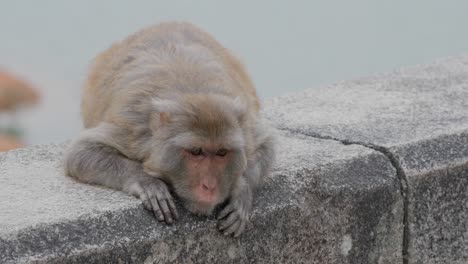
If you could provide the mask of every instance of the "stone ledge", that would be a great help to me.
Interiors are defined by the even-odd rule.
[[[396,168],[405,196],[405,246],[404,250],[408,263],[468,263],[468,160],[468,55],[456,57],[440,60],[432,64],[412,67],[386,74],[339,83],[273,99],[266,104],[265,113],[279,128],[318,138],[326,138],[336,140],[345,144],[356,144],[375,149],[387,155]]]
[[[310,138],[289,133],[282,133],[279,137],[280,152],[274,173],[256,195],[255,209],[249,229],[240,239],[226,238],[217,232],[215,219],[195,217],[182,210],[182,219],[172,226],[166,226],[156,221],[151,214],[143,209],[139,201],[122,193],[98,187],[79,184],[61,174],[60,163],[64,145],[47,145],[8,152],[0,155],[0,200],[0,211],[9,213],[0,215],[0,258],[3,263],[162,263],[167,262],[190,263],[288,263],[376,263],[394,263],[401,259],[402,233],[402,201],[394,168],[381,153],[359,146],[345,146],[338,142]]]

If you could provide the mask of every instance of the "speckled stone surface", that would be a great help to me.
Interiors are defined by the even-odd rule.
[[[357,145],[346,146],[337,141],[316,139],[301,135],[281,132],[278,136],[279,153],[274,171],[256,195],[254,212],[248,230],[238,239],[223,237],[216,229],[216,222],[214,218],[197,217],[189,214],[178,204],[181,218],[175,225],[167,226],[156,221],[152,215],[143,208],[138,200],[119,192],[99,187],[77,183],[63,175],[60,163],[65,145],[45,145],[0,154],[0,247],[0,263],[254,263],[397,263],[401,261],[402,245],[403,202],[395,170],[386,156],[377,151]]]
[[[438,60],[432,64],[406,68],[387,74],[343,82],[273,99],[266,103],[265,115],[278,127],[285,130],[320,138],[330,138],[348,144],[354,143],[376,149],[387,155],[398,169],[398,175],[407,196],[406,202],[407,228],[405,235],[408,263],[468,263],[468,59],[468,55]]]

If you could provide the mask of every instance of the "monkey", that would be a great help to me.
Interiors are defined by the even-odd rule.
[[[275,156],[275,137],[271,127],[260,115],[260,104],[254,85],[241,61],[206,32],[188,22],[166,22],[145,28],[112,45],[94,59],[83,89],[81,108],[84,129],[70,145],[64,159],[65,173],[80,182],[104,186],[125,192],[140,199],[144,207],[153,213],[157,220],[171,225],[179,216],[173,197],[177,197],[188,211],[197,215],[212,215],[217,205],[221,207],[217,216],[217,228],[225,235],[238,237],[245,229],[252,211],[254,191],[271,172]]]

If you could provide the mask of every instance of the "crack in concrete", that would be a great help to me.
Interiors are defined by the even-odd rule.
[[[341,139],[310,132],[311,133],[306,133],[302,131],[292,130],[294,129],[276,128],[283,131],[295,133],[314,138],[334,141],[339,142],[344,145],[359,145],[379,152],[386,156],[389,160],[392,165],[395,169],[399,183],[400,190],[403,200],[403,237],[402,252],[403,264],[408,264],[409,258],[408,254],[409,240],[409,232],[408,209],[409,200],[408,193],[408,180],[406,175],[400,163],[397,158],[390,150],[385,147],[366,142],[354,141],[345,139]]]

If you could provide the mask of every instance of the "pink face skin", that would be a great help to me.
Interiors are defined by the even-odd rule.
[[[196,199],[199,204],[204,207],[211,207],[220,202],[220,192],[219,187],[220,183],[219,181],[225,170],[231,157],[231,152],[223,147],[213,146],[205,146],[201,147],[196,147],[192,149],[187,149],[183,150],[183,154],[185,157],[185,161],[188,174],[194,193]]]

